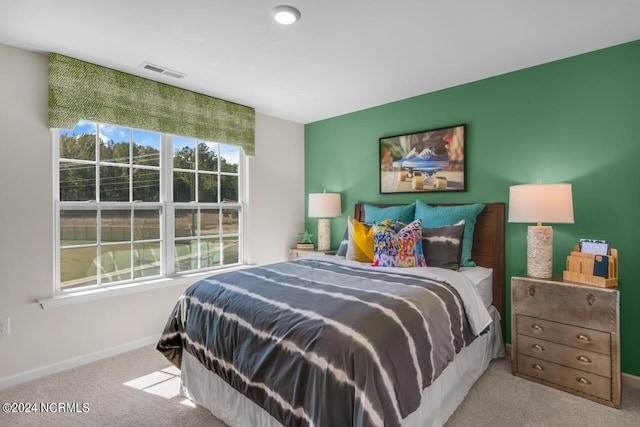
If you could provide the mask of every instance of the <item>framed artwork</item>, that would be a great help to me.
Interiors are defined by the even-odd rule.
[[[466,191],[466,124],[461,124],[452,126],[399,135],[379,138],[379,154],[380,194],[398,193]]]

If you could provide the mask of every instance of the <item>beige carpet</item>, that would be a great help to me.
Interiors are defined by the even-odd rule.
[[[14,427],[29,426],[110,426],[177,426],[181,427],[200,426],[220,427],[225,426],[206,410],[195,406],[179,395],[179,373],[152,346],[141,349],[0,391],[0,403],[20,402],[34,404],[38,412],[21,414],[0,412],[0,426]],[[468,426],[579,426],[583,427],[596,426],[616,427],[640,426],[640,390],[625,387],[623,391],[622,410],[617,410],[512,376],[508,359],[498,359],[492,363],[487,372],[474,386],[465,400],[447,423],[447,427]],[[53,412],[42,413],[43,408]]]
[[[510,426],[535,427],[640,427],[640,389],[623,386],[621,409],[614,409],[589,400],[511,375],[510,358],[495,359],[487,371],[472,388],[466,398],[447,422],[446,427]]]
[[[213,417],[209,411],[191,404],[179,395],[179,372],[154,347],[150,346],[17,386],[0,391],[0,402],[34,402],[38,405],[42,403],[76,403],[81,412],[83,403],[88,404],[88,411],[76,413],[0,413],[0,427],[43,426],[70,427],[79,426],[101,426],[108,427],[129,426],[133,427],[152,426],[175,426],[186,427],[207,426],[222,427],[226,425]]]

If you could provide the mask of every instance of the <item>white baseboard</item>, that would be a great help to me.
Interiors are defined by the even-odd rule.
[[[638,376],[633,375],[625,373],[622,373],[622,384],[630,387],[639,388],[640,390],[640,377]]]
[[[145,338],[85,355],[52,364],[6,377],[0,378],[0,390],[6,388],[67,370],[100,360],[143,347],[157,343],[161,335],[156,335]]]

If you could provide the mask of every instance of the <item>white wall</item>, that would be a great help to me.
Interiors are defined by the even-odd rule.
[[[52,142],[47,123],[47,56],[0,44],[0,182],[0,317],[11,316],[11,334],[0,338],[0,388],[152,342],[160,333],[175,302],[186,286],[176,286],[44,310],[35,301],[52,295],[53,269]],[[257,113],[256,122],[256,157],[249,160],[249,212],[247,220],[249,262],[259,264],[284,260],[304,223],[304,126]]]
[[[249,160],[249,179],[250,191],[248,204],[250,210],[249,231],[250,237],[248,263],[263,264],[280,261],[288,256],[288,249],[295,246],[300,232],[304,231],[305,220],[304,179],[304,127],[287,121],[256,113],[256,156]]]

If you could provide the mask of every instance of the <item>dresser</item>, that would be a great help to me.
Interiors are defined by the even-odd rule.
[[[602,288],[563,282],[561,277],[547,280],[521,277],[513,277],[511,281],[512,334],[511,339],[512,371],[514,375],[534,381],[616,408],[620,408],[621,384],[619,328],[619,292],[617,288]]]

